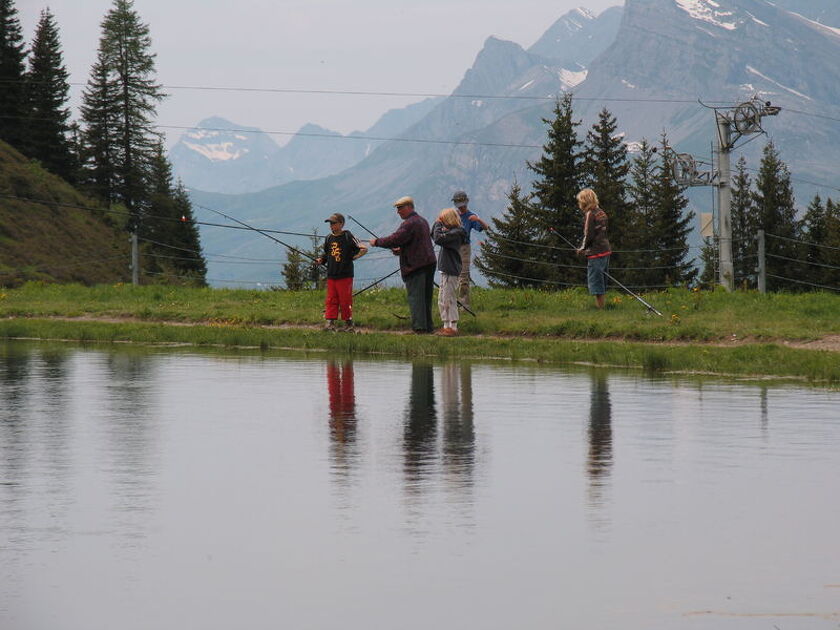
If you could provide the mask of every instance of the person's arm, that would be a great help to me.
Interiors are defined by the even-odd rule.
[[[327,239],[325,238],[323,249],[323,254],[315,260],[316,264],[320,265],[325,264],[328,255],[327,246]]]
[[[582,254],[588,249],[594,236],[592,228],[593,214],[591,209],[584,214],[584,231],[581,246],[578,248],[577,253]]]
[[[357,251],[353,257],[353,260],[360,258],[368,252],[368,248],[360,241],[353,236],[353,241],[357,250]]]
[[[489,224],[482,219],[474,213],[470,213],[472,214],[468,218],[473,224],[473,229],[480,232],[484,231],[489,229]]]
[[[404,221],[395,232],[388,236],[377,238],[371,240],[371,245],[378,247],[394,249],[405,245],[411,241],[413,237],[413,233],[409,221]]]

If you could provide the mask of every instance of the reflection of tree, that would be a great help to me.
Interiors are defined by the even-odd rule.
[[[432,364],[412,363],[411,384],[407,409],[405,413],[404,434],[404,469],[408,487],[417,489],[423,482],[430,466],[434,463],[435,458],[437,431],[436,421],[437,417],[434,396],[434,376]]]
[[[329,424],[330,428],[331,454],[332,465],[335,472],[346,474],[350,472],[350,466],[355,458],[356,431],[357,425],[354,382],[354,371],[352,361],[345,361],[342,365],[335,361],[329,361],[326,366],[327,384],[330,414]]]
[[[467,363],[449,363],[442,367],[441,373],[442,406],[444,435],[443,439],[444,464],[447,474],[460,486],[471,486],[474,462],[475,436],[473,417],[472,382],[471,364]]]
[[[613,459],[612,447],[611,408],[607,378],[604,373],[592,373],[592,382],[589,427],[589,450],[587,462],[587,470],[590,483],[590,503],[594,506],[599,506],[603,504],[603,491],[608,482]]]
[[[11,517],[16,514],[16,505],[24,491],[23,485],[25,474],[24,470],[31,446],[26,421],[26,411],[29,403],[27,389],[30,384],[30,352],[13,344],[5,344],[0,352],[0,474],[3,502],[0,506],[4,515]]]
[[[137,517],[148,514],[151,502],[152,479],[155,473],[153,458],[153,443],[154,435],[152,423],[154,416],[151,400],[153,356],[130,353],[111,353],[106,357],[107,381],[107,407],[102,411],[109,440],[109,455],[112,463],[109,471],[112,475],[115,487],[116,511],[119,518],[124,519],[123,528],[131,535],[141,535],[141,531],[131,531],[138,527]]]

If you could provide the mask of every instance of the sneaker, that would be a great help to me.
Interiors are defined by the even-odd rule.
[[[435,334],[439,336],[443,336],[447,337],[456,336],[457,332],[451,328],[445,327],[437,331]]]
[[[346,320],[345,323],[344,327],[338,329],[339,332],[351,332],[349,333],[355,332],[355,328],[354,324],[352,320]]]
[[[329,319],[331,320],[326,320],[326,322],[323,327],[324,332],[325,331],[332,332],[336,332],[338,329],[335,320]]]

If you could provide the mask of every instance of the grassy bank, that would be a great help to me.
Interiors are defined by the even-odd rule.
[[[578,291],[554,293],[534,291],[474,290],[473,305],[479,317],[462,319],[462,336],[455,339],[386,334],[407,327],[407,323],[394,315],[407,315],[404,292],[398,289],[368,292],[356,298],[356,316],[367,335],[332,335],[308,327],[321,323],[322,294],[318,292],[268,292],[158,287],[105,286],[93,287],[30,284],[14,290],[0,290],[0,337],[109,342],[174,343],[271,348],[317,348],[357,353],[384,353],[403,356],[494,357],[563,363],[576,362],[642,368],[652,372],[691,371],[722,374],[804,378],[814,382],[840,384],[840,352],[788,348],[781,342],[813,340],[840,333],[840,297],[826,294],[770,295],[743,293],[673,291],[646,296],[665,316],[651,316],[634,300],[618,294],[608,294],[609,309],[599,313],[592,308],[590,296]]]

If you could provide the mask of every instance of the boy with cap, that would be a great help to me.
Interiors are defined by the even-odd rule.
[[[458,298],[462,306],[469,308],[470,304],[470,271],[471,253],[470,236],[472,229],[481,232],[489,228],[487,223],[467,208],[469,199],[465,191],[456,191],[453,195],[452,200],[459,213],[462,224],[466,234],[466,242],[462,244],[460,249],[462,264],[459,279]]]
[[[348,231],[344,230],[345,218],[341,213],[333,213],[325,222],[329,223],[331,232],[325,239],[323,255],[316,260],[316,264],[327,264],[327,280],[325,302],[325,318],[327,322],[325,330],[337,330],[336,321],[340,314],[345,323],[344,331],[353,331],[352,307],[354,266],[353,261],[367,253],[367,248]]]

